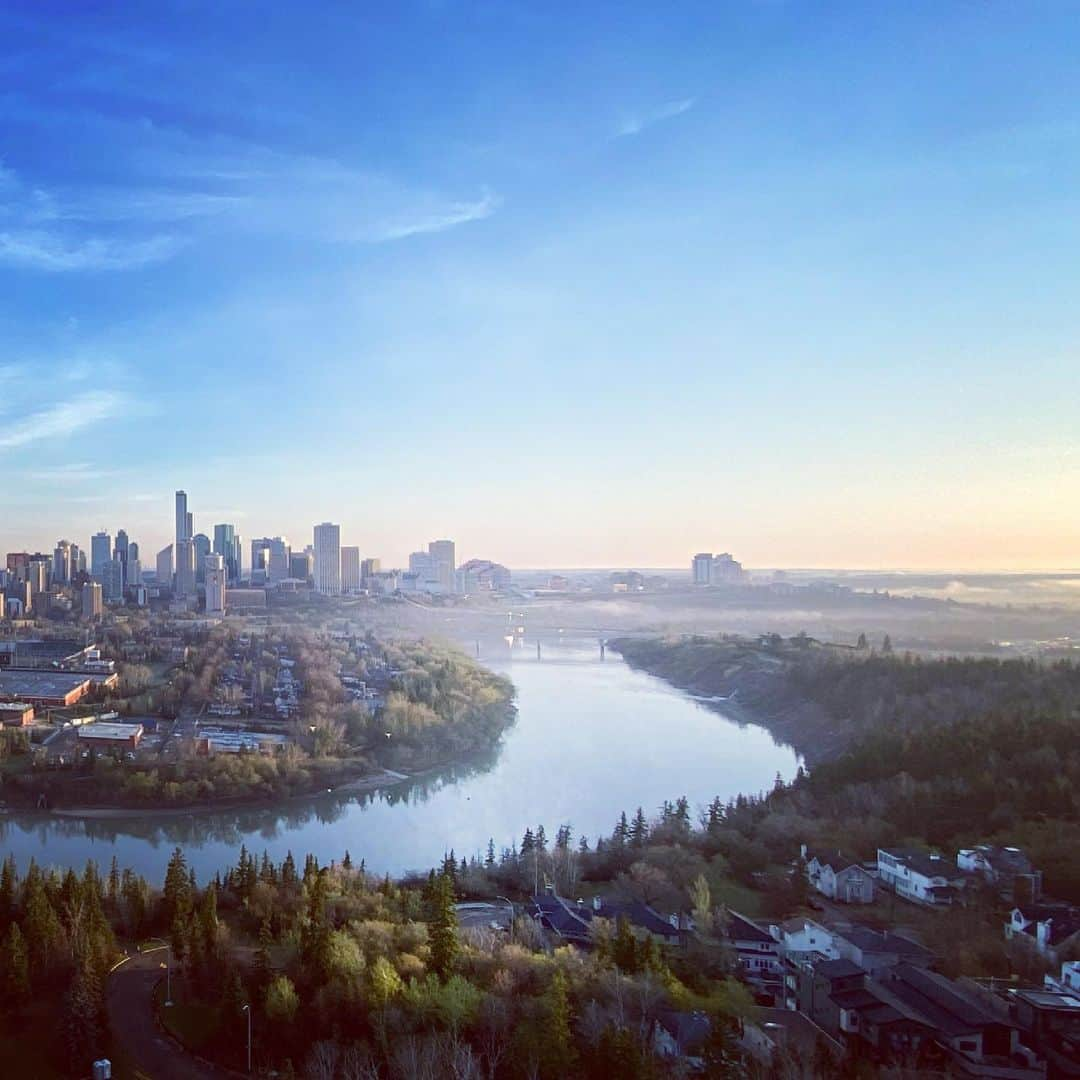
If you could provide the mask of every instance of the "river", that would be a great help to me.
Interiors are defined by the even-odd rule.
[[[396,875],[435,864],[449,848],[459,855],[483,854],[490,836],[498,849],[520,839],[526,827],[543,823],[550,839],[559,825],[570,824],[575,837],[608,835],[622,809],[631,814],[640,804],[651,817],[664,800],[686,795],[695,809],[719,794],[722,798],[769,789],[777,773],[790,780],[798,764],[796,753],[758,726],[739,724],[657,679],[633,670],[612,651],[602,660],[595,642],[545,642],[540,660],[534,643],[498,648],[486,663],[511,678],[517,689],[518,718],[497,752],[487,760],[468,763],[382,790],[358,795],[329,794],[293,801],[282,807],[101,820],[21,813],[0,817],[0,853],[13,852],[23,868],[32,856],[41,864],[80,867],[91,858],[106,868],[114,853],[120,863],[160,884],[171,849],[180,844],[201,881],[235,862],[240,844],[280,861],[290,849],[299,863],[309,851],[326,863],[349,851],[355,864],[363,857],[369,870]]]

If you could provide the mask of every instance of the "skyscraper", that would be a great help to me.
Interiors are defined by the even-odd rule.
[[[156,558],[156,576],[159,587],[163,589],[171,589],[173,584],[174,562],[174,546],[170,544],[159,552]]]
[[[96,582],[88,582],[82,588],[82,609],[83,617],[90,620],[101,619],[103,612],[102,586]]]
[[[103,596],[106,602],[113,603],[122,601],[124,593],[124,579],[125,567],[117,554],[105,564],[101,585]]]
[[[345,546],[340,549],[341,565],[341,588],[344,593],[357,593],[361,587],[361,577],[360,548],[355,546]]]
[[[241,550],[241,537],[237,534],[234,524],[219,524],[214,526],[213,552],[222,556],[225,563],[227,581],[232,584],[238,583],[241,576]]]
[[[175,546],[175,593],[178,598],[187,599],[193,597],[196,592],[196,578],[195,547],[193,539],[184,539],[177,542]]]
[[[205,581],[206,613],[211,614],[224,614],[225,610],[226,582],[226,574],[224,557],[217,553],[210,553],[205,558]]]
[[[362,560],[361,565],[361,578],[362,584],[366,586],[370,578],[381,571],[381,559],[373,557]]]
[[[123,569],[122,580],[122,588],[127,582],[127,569],[129,542],[128,534],[123,528],[117,531],[114,547],[114,556],[119,559]]]
[[[456,564],[455,542],[451,540],[437,540],[429,543],[428,551],[434,563],[433,570],[441,592],[448,593],[454,590]]]
[[[192,539],[194,550],[196,573],[196,580],[199,582],[205,582],[205,557],[211,553],[211,543],[209,537],[204,534],[200,533],[195,535]]]
[[[105,566],[112,558],[112,538],[106,531],[100,531],[91,538],[91,577],[100,584],[104,579]]]
[[[77,554],[73,553],[72,546],[67,540],[59,540],[53,552],[53,568],[52,575],[54,583],[67,584],[71,582],[74,575],[77,571],[77,566],[73,566],[73,554],[77,559]]]
[[[341,572],[340,525],[325,522],[314,527],[314,548],[315,562],[314,573],[316,590],[325,595],[335,595],[341,592]]]
[[[182,540],[191,540],[193,533],[192,515],[188,510],[186,492],[178,489],[175,494],[175,540],[178,542]]]

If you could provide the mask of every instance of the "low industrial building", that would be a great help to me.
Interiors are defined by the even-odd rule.
[[[81,726],[78,730],[78,738],[80,745],[94,749],[132,751],[136,749],[143,735],[143,726],[139,724],[96,722]]]
[[[0,701],[21,702],[40,707],[68,707],[80,701],[91,689],[94,681],[86,675],[34,670],[21,670],[1,669],[0,674]]]
[[[261,732],[241,731],[228,731],[221,729],[201,729],[196,738],[196,748],[198,753],[211,756],[221,753],[255,752],[269,754],[281,749],[288,743],[288,737],[281,735]]]
[[[28,726],[33,723],[35,712],[33,705],[25,702],[2,702],[0,706],[0,724],[6,727],[17,727]]]

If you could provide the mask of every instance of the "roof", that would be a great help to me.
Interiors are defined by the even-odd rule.
[[[859,860],[839,851],[831,852],[816,851],[807,849],[806,862],[816,859],[821,866],[827,865],[832,867],[834,871],[838,872],[851,866],[861,867]]]
[[[624,918],[637,927],[661,936],[675,938],[679,937],[679,930],[649,906],[637,901],[600,900],[599,907],[578,903],[550,894],[533,897],[533,904],[544,925],[561,936],[588,940],[590,923],[594,917],[614,920]]]
[[[910,848],[882,848],[881,851],[907,866],[911,870],[926,877],[942,876],[947,878],[959,876],[957,869],[950,861],[943,856],[931,853],[925,850]]]
[[[814,976],[820,975],[828,979],[835,979],[865,975],[866,973],[864,969],[847,958],[838,958],[819,962],[814,965]]]
[[[78,735],[79,739],[107,739],[111,740],[128,739],[142,734],[143,729],[141,724],[92,722],[79,728]]]
[[[8,670],[0,670],[0,696],[15,699],[42,697],[49,698],[62,698],[79,689],[92,680],[89,675],[31,670]]]
[[[771,935],[751,920],[735,911],[729,911],[728,920],[728,936],[733,940],[775,943]]]
[[[625,918],[635,925],[657,935],[667,937],[678,937],[679,930],[648,905],[637,901],[626,902],[602,900],[600,908],[594,912],[596,916],[609,919]]]
[[[710,1022],[706,1014],[701,1012],[688,1012],[672,1010],[661,1010],[657,1017],[657,1023],[672,1037],[681,1053],[692,1053],[701,1047],[710,1034]]]
[[[845,931],[838,931],[837,935],[864,953],[875,954],[892,954],[918,959],[930,960],[933,956],[932,951],[904,936],[890,931],[881,932],[865,926],[855,925]]]
[[[951,1038],[1005,1023],[962,992],[957,985],[943,976],[905,963],[893,970],[893,976],[886,985],[889,992],[924,1016],[937,1029]]]

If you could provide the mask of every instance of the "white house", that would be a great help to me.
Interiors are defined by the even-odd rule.
[[[806,845],[802,845],[801,856],[806,868],[807,876],[812,886],[820,893],[831,899],[844,903],[872,903],[874,898],[874,880],[870,872],[855,860],[840,853],[812,853],[807,851]]]
[[[949,860],[940,855],[913,849],[878,849],[878,862],[879,882],[905,899],[928,906],[939,907],[951,904],[957,893],[957,887],[962,883],[960,874]]]
[[[1060,992],[1080,991],[1080,961],[1067,961],[1062,963],[1060,977],[1056,979],[1050,975],[1044,976],[1044,983],[1048,989]]]
[[[1005,926],[1005,936],[1008,941],[1018,937],[1026,939],[1044,956],[1055,958],[1059,949],[1068,942],[1080,938],[1080,909],[1061,904],[1055,904],[1019,906],[1013,909]]]

